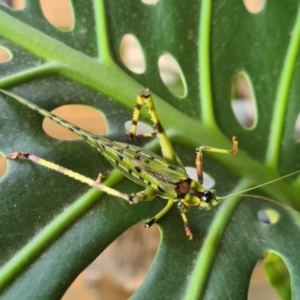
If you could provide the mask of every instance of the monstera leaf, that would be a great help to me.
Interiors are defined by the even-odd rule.
[[[127,142],[123,123],[130,118],[137,94],[143,87],[151,87],[160,119],[185,165],[193,166],[195,148],[200,145],[230,149],[232,136],[237,136],[241,151],[235,156],[207,154],[204,159],[205,170],[216,180],[215,188],[219,195],[227,195],[263,183],[300,168],[299,145],[295,139],[295,125],[300,108],[298,79],[299,75],[299,1],[269,1],[257,15],[249,12],[241,1],[159,1],[154,5],[147,5],[140,1],[71,1],[75,23],[73,30],[63,32],[49,24],[43,14],[38,1],[27,1],[24,10],[17,11],[0,5],[0,46],[11,53],[11,60],[0,65],[0,87],[19,95],[50,111],[61,105],[75,103],[94,107],[106,115],[109,139]],[[119,235],[132,225],[150,218],[165,206],[165,202],[158,198],[153,201],[133,206],[44,168],[25,161],[8,161],[8,170],[0,182],[0,240],[1,262],[0,279],[1,299],[53,299],[61,297],[76,276]],[[300,263],[298,257],[300,226],[300,216],[293,210],[300,207],[299,196],[300,182],[296,179],[288,182],[283,180],[263,187],[261,191],[266,198],[246,197],[229,197],[213,211],[191,210],[188,215],[195,239],[190,242],[185,236],[181,219],[175,207],[159,222],[162,239],[155,261],[145,281],[132,299],[245,299],[252,270],[260,256],[269,251],[279,254],[289,269],[293,295],[300,295]],[[93,149],[83,141],[57,141],[44,133],[40,116],[1,94],[0,103],[0,150],[4,155],[16,151],[28,151],[93,178],[100,172],[107,174],[107,184],[128,193],[139,191],[139,186],[123,178]],[[235,78],[240,75],[244,76],[251,90],[256,113],[254,125],[246,129],[237,121],[230,102],[236,93],[234,86]],[[134,35],[142,47],[147,68],[143,74],[134,73],[124,66],[120,57],[120,44],[125,33]],[[176,87],[170,90],[161,79],[158,65],[159,57],[170,54],[179,65],[183,84],[183,91],[180,97],[176,96]],[[258,217],[260,212],[270,212],[275,215],[270,224],[262,223]],[[138,144],[159,151],[157,141],[134,141]]]

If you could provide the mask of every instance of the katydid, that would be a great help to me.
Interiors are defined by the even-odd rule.
[[[4,90],[0,90],[1,93],[6,95],[43,116],[50,119],[65,128],[73,132],[95,148],[118,170],[126,177],[145,188],[143,191],[131,194],[126,194],[102,184],[101,179],[95,180],[65,168],[32,154],[24,152],[15,152],[6,156],[6,158],[13,159],[21,158],[26,159],[46,167],[83,182],[106,193],[123,199],[133,204],[143,201],[152,200],[157,196],[167,200],[166,206],[144,225],[148,228],[155,223],[168,212],[175,202],[183,220],[185,232],[189,240],[193,239],[193,235],[187,218],[186,213],[191,207],[196,207],[200,209],[210,209],[218,204],[221,198],[216,196],[215,190],[206,190],[203,186],[203,164],[202,162],[203,152],[207,151],[225,154],[235,154],[238,149],[238,143],[235,137],[232,138],[232,148],[227,150],[203,146],[196,148],[195,161],[198,180],[194,180],[189,177],[180,159],[175,152],[168,137],[165,132],[160,122],[154,106],[153,100],[149,89],[145,89],[138,94],[130,129],[127,133],[129,139],[133,139],[137,137],[157,137],[161,147],[162,157],[146,149],[133,145],[110,140],[101,136],[94,135],[72,124],[17,95]],[[150,133],[140,134],[137,133],[137,124],[139,119],[141,107],[144,103],[149,112],[156,131]]]

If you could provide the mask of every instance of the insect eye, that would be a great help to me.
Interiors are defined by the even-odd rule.
[[[206,190],[201,197],[201,201],[208,203],[210,203],[214,198],[214,193],[213,195],[212,191],[208,190]]]

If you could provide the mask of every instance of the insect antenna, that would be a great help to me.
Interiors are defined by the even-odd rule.
[[[243,194],[246,192],[248,192],[261,187],[265,186],[283,179],[294,175],[298,173],[300,173],[300,170],[298,170],[291,173],[278,178],[264,183],[256,186],[254,187],[249,188],[242,191],[241,191],[227,195],[226,196],[218,197],[218,200],[222,200],[230,197],[238,195]]]

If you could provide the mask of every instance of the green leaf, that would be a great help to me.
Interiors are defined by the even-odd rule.
[[[125,142],[124,122],[130,119],[137,93],[147,85],[153,91],[156,108],[163,124],[183,162],[190,166],[194,164],[194,149],[200,145],[230,149],[232,135],[238,138],[240,150],[236,156],[230,157],[214,154],[204,156],[204,168],[216,181],[216,191],[222,196],[260,184],[300,168],[299,145],[294,139],[295,123],[300,110],[299,95],[299,63],[298,59],[300,30],[299,1],[269,1],[259,14],[250,14],[241,1],[160,1],[155,5],[146,5],[139,1],[74,1],[72,3],[75,21],[74,29],[68,32],[52,27],[44,17],[38,2],[28,1],[24,10],[16,11],[0,5],[0,45],[11,51],[12,59],[0,65],[0,87],[11,91],[50,111],[61,105],[74,103],[92,106],[104,113],[109,129],[107,138]],[[69,178],[23,161],[8,161],[8,170],[0,183],[0,246],[1,260],[0,279],[1,299],[51,299],[61,297],[76,276],[114,239],[132,225],[152,217],[166,204],[160,199],[133,206],[89,188]],[[134,295],[133,299],[159,298],[164,299],[245,299],[252,270],[260,256],[269,250],[277,253],[287,265],[290,274],[293,295],[299,295],[300,264],[298,259],[300,220],[298,213],[288,206],[299,209],[300,180],[283,180],[263,187],[261,193],[283,204],[251,196],[236,198],[230,197],[213,211],[192,210],[187,214],[194,234],[193,242],[187,240],[180,217],[175,207],[158,223],[162,234],[162,241],[154,263],[144,283]],[[128,193],[139,191],[140,187],[124,179],[91,147],[82,141],[58,141],[46,135],[41,126],[42,118],[33,112],[5,97],[0,97],[0,151],[5,154],[17,151],[30,152],[93,178],[103,171],[108,177],[107,184]],[[256,127],[246,130],[236,119],[231,106],[235,75],[245,73],[254,94],[257,117]],[[182,99],[173,95],[160,78],[157,59],[165,53],[170,53],[179,65],[186,84],[186,93]],[[128,70],[122,63],[119,51],[122,37],[129,33],[135,35],[143,49],[146,63],[146,73],[136,74]],[[272,209],[279,217],[276,223],[264,224],[258,219],[257,212]],[[137,141],[138,144],[159,151],[156,141]]]

